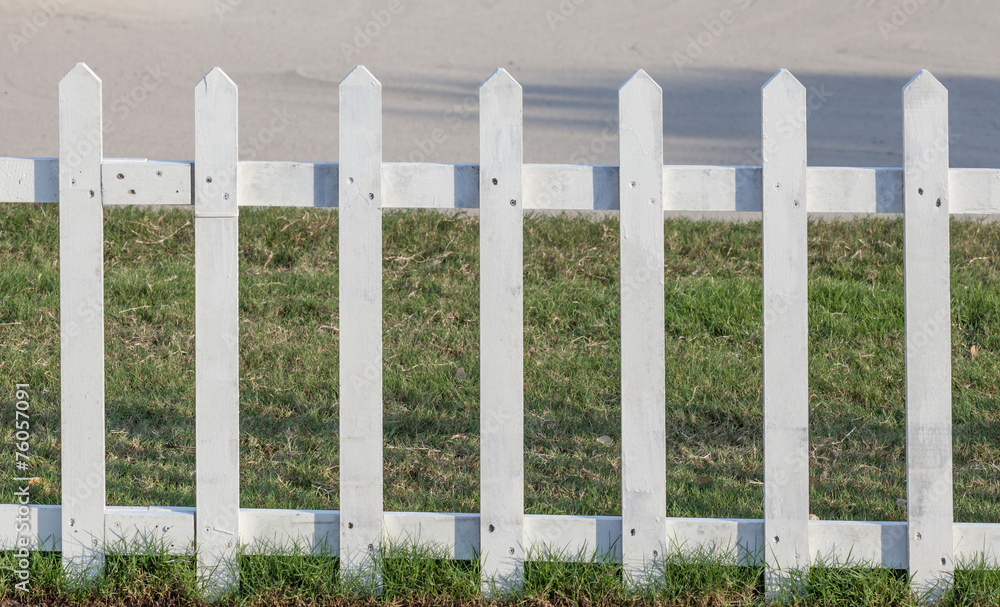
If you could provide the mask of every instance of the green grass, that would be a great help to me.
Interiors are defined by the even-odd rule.
[[[558,606],[667,606],[722,607],[726,606],[915,607],[923,603],[910,593],[905,572],[880,569],[814,567],[799,580],[800,590],[767,602],[763,596],[763,570],[758,567],[723,566],[714,556],[675,556],[657,566],[649,582],[638,589],[625,586],[619,565],[599,562],[566,563],[526,562],[524,588],[515,595],[487,600],[479,592],[479,570],[476,562],[446,560],[427,548],[401,547],[383,553],[378,562],[382,582],[379,594],[359,593],[357,587],[341,583],[335,556],[292,553],[238,557],[240,585],[212,602],[204,598],[195,575],[193,557],[169,555],[154,545],[137,554],[112,551],[108,554],[103,575],[89,582],[65,578],[58,553],[35,553],[31,556],[29,593],[14,590],[11,574],[0,576],[0,598],[4,605],[40,605],[202,607],[210,604],[239,607],[292,606],[296,607],[385,606],[509,605]],[[1000,602],[1000,571],[977,568],[957,572],[955,587],[939,602],[940,607],[992,607]],[[15,567],[11,553],[0,553],[0,571],[6,572]]]
[[[247,507],[336,509],[338,505],[337,213],[326,210],[242,209],[240,222],[241,506]],[[620,514],[620,387],[618,231],[616,219],[532,216],[525,219],[525,508],[529,514]],[[761,223],[666,221],[667,478],[668,516],[762,517]],[[478,512],[478,222],[473,216],[386,212],[384,223],[384,497],[387,510]],[[902,228],[900,220],[870,219],[809,225],[811,512],[826,520],[906,520],[895,500],[905,497]],[[109,505],[194,505],[194,321],[193,226],[190,212],[108,209],[105,224],[107,483]],[[952,222],[952,302],[955,519],[964,522],[1000,522],[1000,397],[1000,224]],[[59,502],[59,342],[58,211],[55,205],[0,205],[0,375],[9,379],[7,401],[13,401],[13,383],[31,383],[33,503]],[[12,469],[1,467],[0,502],[13,503]],[[13,409],[8,406],[3,440],[12,441]]]

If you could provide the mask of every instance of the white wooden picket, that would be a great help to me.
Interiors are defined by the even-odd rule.
[[[763,306],[764,519],[765,533],[764,559],[768,566],[765,584],[768,594],[773,596],[787,586],[793,572],[803,570],[809,561],[809,484],[808,422],[809,414],[808,365],[808,289],[806,183],[806,90],[787,70],[781,70],[762,88]]]
[[[14,521],[27,515],[37,549],[61,550],[66,571],[97,575],[108,543],[160,536],[169,553],[197,552],[198,570],[210,594],[217,595],[239,582],[234,556],[293,546],[338,551],[343,576],[378,591],[378,554],[383,542],[425,542],[456,559],[480,559],[483,593],[515,591],[523,582],[526,560],[601,558],[622,563],[629,583],[640,586],[671,551],[712,552],[737,565],[765,565],[765,590],[771,597],[815,562],[910,569],[913,588],[932,601],[952,585],[956,567],[973,558],[1000,568],[1000,525],[953,522],[949,217],[1000,213],[1000,170],[949,168],[947,90],[925,71],[903,88],[904,166],[900,168],[831,168],[806,166],[806,89],[784,69],[762,88],[762,167],[664,167],[662,89],[642,70],[619,89],[620,166],[524,165],[522,88],[504,69],[497,70],[480,88],[480,164],[382,163],[381,84],[362,66],[341,82],[339,163],[238,162],[237,86],[217,68],[195,86],[195,158],[192,163],[102,158],[101,81],[80,63],[59,84],[59,158],[0,158],[0,202],[59,203],[60,247],[62,506],[0,505],[0,548],[17,542]],[[340,511],[240,509],[239,442],[238,213],[239,206],[339,207],[339,292],[328,296],[339,300]],[[664,346],[664,212],[751,211],[763,217],[764,517],[758,520],[667,517]],[[903,213],[905,230],[907,522],[809,521],[807,225],[809,212]],[[620,210],[622,394],[622,516],[545,516],[524,514],[523,413],[523,215],[533,210]],[[480,209],[481,413],[480,513],[384,512],[382,492],[382,211],[390,208]],[[103,207],[152,204],[192,207],[195,219],[196,329],[196,507],[106,507],[104,461]]]
[[[239,354],[238,281],[239,274],[237,176],[238,150],[238,116],[237,87],[220,68],[214,68],[195,86],[195,152],[194,177],[196,384],[196,535],[199,574],[211,594],[218,594],[237,581],[236,559],[239,533]]]
[[[953,537],[951,350],[949,214],[948,186],[949,142],[947,90],[928,72],[922,71],[903,89],[904,135],[904,254],[906,370],[907,515],[908,527],[909,568],[915,590],[936,599],[951,584],[954,570]]]
[[[664,243],[662,167],[663,161],[662,90],[644,71],[639,70],[619,90],[620,169],[621,343],[622,427],[622,558],[627,578],[634,583],[644,583],[656,559],[665,553],[666,484],[664,293]]]
[[[480,374],[481,384],[480,429],[481,470],[480,494],[481,508],[480,531],[482,588],[485,593],[507,592],[521,584],[524,559],[523,378],[522,141],[522,88],[504,69],[498,69],[480,88],[481,117],[480,122]]]
[[[103,564],[105,485],[103,211],[101,194],[102,128],[102,83],[85,64],[77,64],[59,83],[59,144],[58,187],[60,204],[60,334],[62,457],[62,559],[65,570],[92,576],[99,573]]]
[[[340,269],[339,277],[340,395],[340,541],[341,573],[366,587],[379,586],[375,558],[381,546],[383,524],[382,415],[382,214],[381,161],[382,139],[381,85],[368,70],[359,65],[340,84],[340,164],[343,174],[339,187],[341,204],[338,229]]]

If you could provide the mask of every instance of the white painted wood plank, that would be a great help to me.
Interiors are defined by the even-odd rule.
[[[695,212],[761,212],[761,167],[733,167],[663,166],[666,211]],[[902,170],[898,168],[869,168],[809,167],[807,171],[807,208],[810,213],[902,213]],[[617,166],[529,165],[523,167],[524,210],[619,210],[619,171]],[[384,196],[383,208],[479,208],[478,164],[430,164],[384,163],[382,169]],[[328,193],[336,185],[337,163],[240,162],[241,169],[256,186],[241,195],[241,206],[337,206],[336,192],[331,200]],[[1000,169],[951,169],[952,214],[978,215],[1000,213]]]
[[[652,572],[653,562],[663,556],[665,550],[666,482],[664,296],[663,150],[662,90],[644,71],[639,70],[619,89],[620,164],[621,363],[622,419],[622,547],[624,574],[630,583],[642,584]]]
[[[276,553],[336,554],[339,548],[340,511],[313,510],[263,509],[240,509],[240,544],[247,553],[259,554]]]
[[[1,504],[0,509],[0,550],[17,550],[19,546],[19,538],[25,538],[28,542],[30,551],[62,551],[62,520],[61,516],[62,506],[58,505],[16,504]]]
[[[972,567],[977,566],[984,566],[994,569],[1000,569],[1000,525],[996,524],[968,523],[955,523],[953,529],[955,558],[956,566]]]
[[[336,207],[339,196],[338,163],[275,162],[244,161],[240,163],[238,191],[241,206]]]
[[[193,554],[195,547],[195,509],[188,507],[116,507],[108,508],[106,512],[106,534],[109,550],[133,553],[161,549],[170,554]]]
[[[922,71],[903,89],[904,139],[904,256],[906,363],[907,511],[909,527],[909,568],[913,590],[922,595],[938,596],[953,583],[954,562],[953,539],[951,351],[948,107],[947,91],[928,71]]]
[[[238,200],[240,206],[338,207],[338,162],[239,162]],[[761,212],[761,167],[663,166],[665,194],[670,212]],[[434,164],[382,163],[383,208],[473,209],[479,207],[478,164]],[[807,172],[808,213],[902,213],[902,168],[879,168],[808,167]],[[618,166],[523,165],[524,210],[619,210]],[[104,205],[192,205],[190,186],[183,190],[184,170],[191,174],[191,162],[151,161],[131,169],[149,183],[131,196],[124,184],[104,182]],[[0,158],[0,202],[58,202],[58,159]],[[1000,169],[949,169],[950,215],[975,215],[1000,214]],[[105,159],[103,173],[115,176],[122,161]],[[164,180],[151,179],[162,168]]]
[[[59,188],[58,173],[58,158],[0,158],[0,202],[9,202],[13,203],[26,202],[51,203],[58,201]]]
[[[690,518],[666,518],[667,554],[694,555],[711,555],[725,564],[743,566],[754,566],[759,563],[763,552],[763,521],[759,519],[712,519]]]
[[[193,200],[191,187],[193,176],[192,163],[181,162],[134,160],[118,160],[113,162],[105,161],[102,167],[102,191],[105,206],[128,205],[138,204],[180,206],[191,205]]]
[[[476,513],[459,513],[387,512],[384,517],[385,525],[385,538],[389,545],[395,547],[404,547],[417,546],[428,547],[443,558],[471,561],[478,558],[480,551],[480,515]]]
[[[503,68],[497,70],[480,88],[480,365],[481,387],[480,422],[480,449],[481,575],[483,592],[510,591],[523,585],[524,534],[523,417],[523,301],[522,88]]]
[[[525,165],[523,171],[525,209],[566,210],[604,210],[617,209],[619,197],[618,166],[550,165]]]
[[[382,379],[382,229],[381,144],[382,140],[381,85],[363,66],[357,66],[340,84],[339,264],[340,374],[339,385],[340,403],[340,559],[341,575],[367,585],[378,586],[375,558],[380,548],[383,528]]]
[[[198,571],[211,596],[238,583],[237,556],[239,496],[239,393],[238,252],[237,166],[238,148],[238,94],[236,86],[220,68],[214,68],[195,86],[195,162],[196,398],[196,486]]]
[[[907,526],[906,522],[809,521],[811,562],[841,566],[905,568],[907,564]],[[526,560],[550,559],[585,560],[592,557],[620,563],[621,516],[581,516],[525,515]],[[265,553],[272,548],[290,550],[296,546],[312,546],[317,553],[338,548],[339,511],[240,509],[240,542],[249,554]],[[665,518],[669,554],[714,554],[730,565],[757,566],[762,555],[764,528],[763,519],[725,519]],[[414,542],[440,548],[443,558],[469,560],[479,554],[479,513],[385,512],[385,540],[396,546]],[[118,532],[127,538],[161,536],[171,541],[170,552],[182,555],[194,542],[194,507],[107,507],[108,538],[115,539]],[[28,505],[23,514],[17,504],[0,505],[0,549],[10,549],[17,540],[16,522],[21,515],[29,521],[31,545],[43,551],[61,549],[61,505]],[[1000,524],[955,523],[953,528],[956,563],[986,562],[992,568],[1000,567]]]
[[[382,166],[383,184],[387,208],[479,208],[479,166],[474,164],[421,164],[387,163]]]
[[[906,568],[907,560],[906,523],[902,522],[815,521],[809,521],[810,564],[823,564],[827,567],[869,567],[878,566],[895,569]]]
[[[807,207],[809,212],[844,213],[902,213],[902,171],[897,169],[814,168],[809,168],[807,172]]]
[[[570,561],[589,562],[593,560],[612,562],[621,562],[621,517],[615,516],[525,515],[524,539],[526,550],[526,561],[550,560],[565,562]]]
[[[795,571],[806,568],[809,560],[808,418],[809,414],[808,365],[808,284],[806,182],[806,90],[787,70],[780,70],[762,89],[763,311],[764,510],[765,532],[766,592],[770,597],[787,588]]]
[[[948,172],[949,214],[954,216],[969,215],[996,214],[1000,212],[1000,171],[992,169],[950,169]]]
[[[105,426],[103,244],[103,212],[101,196],[102,129],[102,98],[101,81],[86,65],[79,63],[59,83],[59,160],[60,292],[61,406],[62,560],[66,572],[84,572],[88,577],[100,574],[103,561],[105,490]]]
[[[761,212],[761,195],[760,191],[761,171],[759,167],[693,166],[667,166],[663,168],[664,176],[663,192],[666,211],[682,211],[705,212],[724,211]]]

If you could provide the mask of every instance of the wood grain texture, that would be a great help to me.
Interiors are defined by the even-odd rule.
[[[105,417],[103,239],[103,211],[101,194],[102,132],[102,89],[100,79],[83,63],[76,65],[59,83],[59,211],[61,418],[62,562],[66,573],[81,573],[89,577],[99,575],[103,564],[105,491]]]
[[[666,488],[664,293],[663,153],[662,90],[646,73],[639,70],[619,90],[620,168],[621,347],[622,433],[622,551],[626,580],[639,585],[651,574],[654,561],[663,557],[666,545],[664,521],[666,514]]]
[[[903,89],[904,143],[904,254],[906,370],[907,517],[908,523],[909,568],[913,590],[932,599],[939,596],[953,583],[954,567],[953,536],[951,349],[949,192],[948,103],[947,90],[928,72],[922,71]]]
[[[340,83],[340,180],[339,242],[340,396],[340,560],[341,574],[365,586],[377,586],[379,582],[374,559],[380,548],[383,528],[382,385],[382,290],[381,85],[364,67],[358,66]]]
[[[809,561],[809,464],[808,441],[809,401],[808,378],[808,284],[806,185],[806,90],[787,70],[781,70],[762,88],[763,308],[763,383],[764,459],[765,591],[771,598],[789,586],[796,571],[806,568]]]
[[[238,156],[238,88],[221,69],[215,68],[195,86],[195,160],[194,173],[195,213],[196,449],[196,530],[198,571],[210,596],[218,595],[238,583],[237,554],[239,531],[239,403],[238,248],[237,166]]]
[[[488,594],[511,591],[523,585],[524,472],[523,467],[523,311],[522,88],[504,69],[498,69],[480,88],[480,363],[481,386],[480,423],[481,574],[483,591]]]

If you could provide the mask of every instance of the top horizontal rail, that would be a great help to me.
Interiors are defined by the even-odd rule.
[[[664,166],[663,185],[664,210],[686,212],[761,212],[761,168],[741,166]],[[264,162],[240,161],[238,179],[239,206],[338,207],[338,163]],[[418,209],[473,209],[479,207],[479,168],[477,164],[382,163],[383,208]],[[903,173],[901,168],[861,168],[811,167],[807,169],[807,210],[811,213],[901,213],[903,209],[902,184]],[[619,206],[618,167],[605,165],[525,165],[523,169],[523,194],[525,210],[617,210]],[[192,162],[107,159],[102,165],[104,205],[191,205]],[[0,202],[27,202],[50,203],[58,202],[58,158],[0,158]],[[1000,213],[1000,169],[951,169],[949,173],[950,214],[955,215],[983,215]]]

